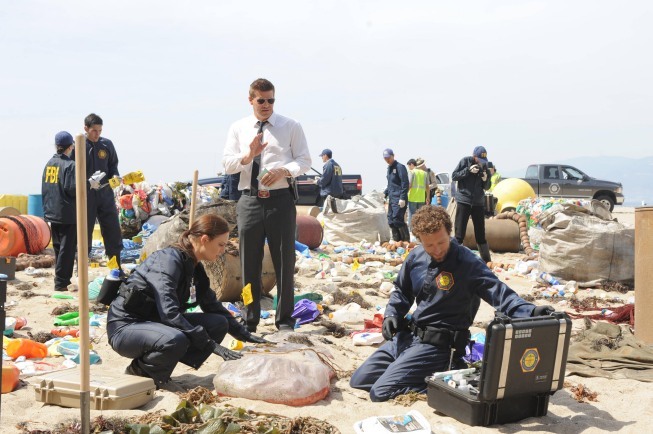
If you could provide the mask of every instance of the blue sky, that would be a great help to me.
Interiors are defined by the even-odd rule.
[[[436,171],[449,171],[478,144],[486,145],[490,160],[507,171],[524,168],[531,163],[590,156],[650,157],[653,138],[652,91],[653,59],[649,54],[653,33],[653,3],[642,1],[409,1],[247,1],[108,1],[4,1],[0,6],[0,45],[4,59],[0,74],[0,130],[4,142],[0,156],[0,194],[39,194],[42,168],[52,153],[56,131],[82,132],[84,116],[93,111],[104,118],[104,136],[115,141],[122,173],[141,169],[151,182],[191,179],[196,168],[204,178],[222,171],[221,160],[227,129],[232,122],[251,113],[247,98],[248,85],[257,77],[267,77],[277,86],[275,111],[302,122],[317,169],[321,167],[319,152],[329,146],[346,173],[363,173],[365,190],[384,187],[385,164],[381,150],[392,146],[399,161],[420,156]]]

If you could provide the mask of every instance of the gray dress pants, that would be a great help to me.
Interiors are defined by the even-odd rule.
[[[294,308],[294,288],[296,209],[290,189],[270,190],[270,198],[258,198],[254,190],[244,190],[237,204],[237,219],[239,231],[241,267],[244,286],[251,283],[253,302],[245,308],[245,317],[247,328],[254,333],[260,320],[261,305],[262,268],[265,240],[267,240],[276,276],[277,292],[277,306],[275,324],[278,329],[281,325],[294,327],[295,321],[291,316]]]

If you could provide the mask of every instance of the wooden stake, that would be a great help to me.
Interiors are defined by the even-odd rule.
[[[77,222],[78,280],[80,344],[80,416],[82,425],[81,432],[87,433],[91,432],[90,421],[90,368],[88,298],[88,257],[87,206],[86,145],[86,137],[82,134],[78,134],[75,138],[76,213]]]
[[[189,214],[189,230],[195,220],[195,216],[197,201],[197,197],[198,175],[198,170],[195,170],[194,172],[192,188],[191,199],[191,204]]]

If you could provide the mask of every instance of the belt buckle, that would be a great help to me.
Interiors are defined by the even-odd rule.
[[[257,192],[257,196],[260,198],[261,198],[265,199],[270,197],[270,193],[269,190],[260,190],[260,188]]]

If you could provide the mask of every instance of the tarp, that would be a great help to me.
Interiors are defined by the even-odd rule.
[[[577,375],[585,377],[603,377],[613,379],[631,379],[649,382],[653,382],[653,347],[647,345],[636,340],[628,327],[599,321],[593,328],[582,332],[569,348],[566,370],[568,375]]]

